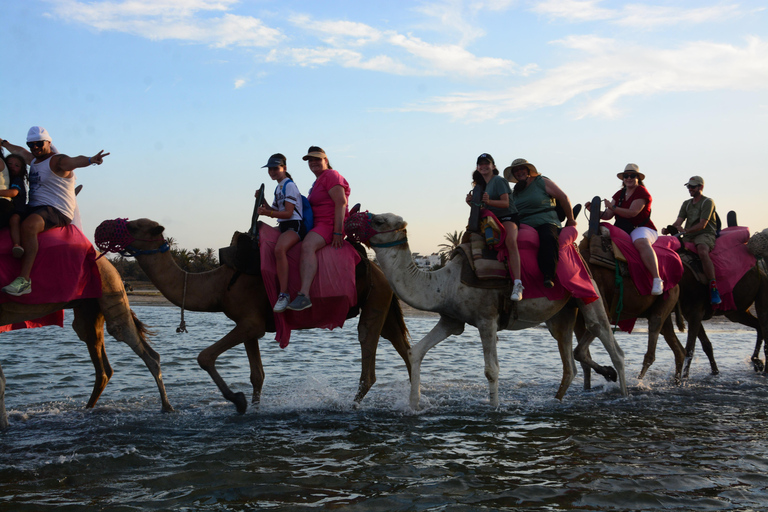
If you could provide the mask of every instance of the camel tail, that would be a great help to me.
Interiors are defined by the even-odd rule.
[[[149,336],[156,334],[148,328],[137,316],[135,312],[131,308],[131,313],[133,321],[139,335],[140,340],[144,343],[150,345]]]
[[[406,346],[409,346],[410,335],[407,327],[405,323],[401,306],[398,297],[393,295],[387,315],[382,330],[381,335],[388,340],[394,343],[398,340],[403,340]]]
[[[675,315],[676,323],[677,329],[678,327],[679,332],[685,332],[686,327],[679,302],[675,306],[673,311]]]

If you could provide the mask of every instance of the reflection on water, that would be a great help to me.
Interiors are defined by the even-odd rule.
[[[642,383],[636,380],[645,348],[645,331],[617,337],[626,354],[631,397],[622,400],[615,384],[605,385],[593,377],[597,389],[584,393],[578,376],[562,403],[554,400],[561,369],[556,344],[544,329],[500,333],[500,408],[489,408],[480,344],[474,328],[441,344],[427,354],[422,371],[422,412],[409,411],[407,374],[401,359],[385,339],[378,348],[377,382],[359,408],[352,404],[361,365],[354,320],[342,330],[295,332],[287,350],[268,339],[261,342],[266,375],[262,404],[239,416],[196,363],[196,354],[234,326],[222,314],[186,313],[189,334],[177,335],[178,309],[137,306],[137,315],[157,331],[153,344],[162,357],[164,377],[175,414],[162,414],[156,388],[149,372],[128,347],[109,338],[107,348],[115,374],[95,410],[84,411],[94,375],[85,348],[70,329],[45,328],[3,335],[2,363],[8,382],[6,401],[12,426],[0,435],[0,510],[293,510],[346,507],[351,510],[668,510],[763,510],[768,502],[768,463],[765,432],[767,381],[749,368],[754,333],[725,323],[708,326],[722,375],[711,377],[706,360],[695,360],[690,381],[679,387],[672,385],[672,354],[660,345],[655,363]],[[247,359],[241,346],[221,356],[218,368],[234,390],[250,394]],[[416,340],[435,324],[432,318],[407,319]],[[592,355],[604,365],[608,357],[597,344]]]

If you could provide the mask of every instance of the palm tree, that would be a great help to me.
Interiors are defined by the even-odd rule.
[[[463,236],[464,232],[462,231],[459,232],[455,231],[452,233],[445,233],[445,239],[449,242],[439,245],[440,253],[447,256],[461,244],[461,240]]]

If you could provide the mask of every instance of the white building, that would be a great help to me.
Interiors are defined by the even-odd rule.
[[[441,260],[439,253],[433,253],[427,256],[422,255],[418,253],[413,253],[413,257],[414,261],[419,268],[429,270],[435,266],[440,264]]]

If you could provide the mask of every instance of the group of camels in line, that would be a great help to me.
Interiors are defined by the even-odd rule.
[[[421,362],[428,351],[450,335],[462,333],[467,323],[478,328],[482,342],[491,406],[499,405],[498,384],[497,331],[524,329],[545,323],[558,345],[564,373],[555,397],[562,399],[575,376],[577,359],[584,369],[584,387],[590,387],[590,368],[618,383],[622,396],[628,396],[622,351],[614,338],[608,313],[614,291],[613,272],[590,265],[594,285],[604,300],[587,303],[567,296],[559,300],[531,298],[510,306],[509,291],[472,288],[460,282],[464,257],[459,253],[436,272],[416,268],[407,242],[406,221],[390,213],[378,215],[367,214],[368,234],[362,241],[374,250],[379,266],[363,257],[355,272],[359,311],[358,339],[361,346],[362,368],[355,403],[362,400],[375,381],[375,354],[381,335],[390,341],[404,362],[411,381],[410,406],[419,408]],[[251,371],[252,403],[259,403],[264,376],[258,340],[275,329],[271,306],[260,274],[243,273],[226,264],[207,272],[190,274],[178,267],[164,245],[163,226],[146,218],[127,222],[126,226],[132,240],[129,250],[157,288],[171,303],[191,311],[222,312],[236,323],[232,330],[198,355],[198,364],[207,371],[226,399],[234,403],[238,412],[245,413],[248,403],[243,392],[233,392],[216,369],[216,357],[234,346],[244,344]],[[87,407],[94,407],[112,374],[104,347],[103,325],[114,338],[126,342],[143,359],[159,387],[163,411],[173,411],[165,391],[158,354],[147,344],[146,329],[130,308],[120,275],[105,257],[97,260],[102,281],[103,297],[62,304],[23,305],[9,301],[0,305],[0,325],[37,318],[62,308],[74,309],[73,328],[87,346],[97,375]],[[680,284],[663,297],[641,296],[629,281],[622,294],[627,314],[649,319],[649,339],[640,379],[653,362],[657,337],[661,333],[675,354],[675,379],[684,378],[697,338],[701,340],[715,373],[717,369],[701,321],[713,314],[704,293],[699,293],[696,278],[687,271]],[[739,311],[726,313],[727,318],[757,328],[758,346],[768,328],[768,277],[755,266],[733,290]],[[435,327],[419,342],[411,346],[398,298],[415,308],[440,314]],[[675,335],[670,314],[678,303],[689,324],[687,348],[683,349]],[[589,343],[598,336],[610,357],[613,367],[602,367],[590,359]],[[5,378],[0,367],[0,429],[9,426],[4,402]],[[757,320],[746,311],[751,304],[756,303]],[[575,351],[572,345],[574,331],[579,339]],[[582,256],[589,247],[581,243]]]

